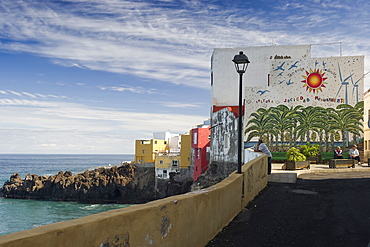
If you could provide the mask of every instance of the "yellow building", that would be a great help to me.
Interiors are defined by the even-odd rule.
[[[140,164],[149,163],[153,163],[155,162],[155,158],[158,153],[164,153],[168,152],[168,145],[167,141],[158,139],[152,139],[150,140],[136,140],[135,145],[135,163]]]
[[[187,169],[190,165],[191,167],[191,139],[189,134],[185,135],[181,135],[181,142],[180,157],[181,155],[180,162],[180,169]]]
[[[155,160],[156,176],[159,178],[167,179],[169,178],[169,174],[170,172],[179,173],[180,171],[180,161],[181,157],[178,155],[164,154],[160,154],[156,156]]]

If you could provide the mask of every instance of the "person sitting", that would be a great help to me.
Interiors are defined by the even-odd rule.
[[[356,145],[355,144],[351,150],[350,148],[349,154],[350,158],[349,156],[350,159],[354,159],[358,161],[358,165],[361,165],[359,152]]]
[[[343,157],[342,150],[340,146],[338,146],[334,151],[334,159],[343,159]]]

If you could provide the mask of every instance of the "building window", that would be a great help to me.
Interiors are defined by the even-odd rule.
[[[177,167],[178,165],[178,161],[177,160],[173,160],[172,162],[172,166],[173,166]]]
[[[365,140],[365,150],[369,149],[368,148],[367,146],[368,142],[369,141]]]
[[[200,159],[200,153],[201,149],[199,148],[195,150],[197,150],[197,157],[196,155],[197,159]]]
[[[142,153],[145,154],[145,150],[142,150]]]
[[[154,144],[157,144],[157,141],[154,141]]]
[[[197,132],[193,133],[193,144],[197,144],[197,133],[195,133]]]
[[[159,163],[162,164],[163,164],[163,160],[160,160]]]

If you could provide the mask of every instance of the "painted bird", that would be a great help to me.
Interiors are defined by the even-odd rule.
[[[282,68],[285,63],[284,61],[280,66],[277,67],[274,71],[280,70],[284,71],[286,70]]]
[[[293,68],[298,66],[296,64],[300,61],[297,61],[293,64],[292,64],[288,70],[292,69]]]
[[[266,93],[267,92],[271,92],[268,90],[263,90],[265,91],[260,90],[256,92],[260,94],[260,96]]]

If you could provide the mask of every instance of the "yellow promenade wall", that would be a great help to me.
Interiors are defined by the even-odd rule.
[[[267,170],[268,164],[267,155],[262,155],[258,157],[247,163],[242,167],[243,179],[244,179],[243,200],[242,205],[246,205],[262,190],[266,187],[267,183]]]
[[[148,246],[172,247],[177,246],[191,247],[204,246],[220,232],[246,205],[250,201],[267,185],[267,157],[263,155],[243,165],[242,174],[234,173],[219,183],[206,189],[142,204],[83,217],[78,219],[42,226],[28,230],[0,236],[0,247],[18,247],[22,246],[33,247],[47,246],[58,247],[76,246],[80,247],[93,246],[99,247],[118,246],[129,246],[133,247]]]

